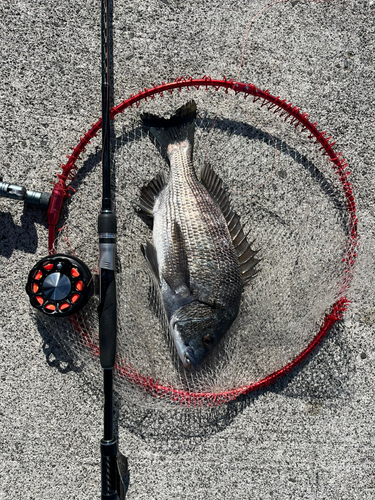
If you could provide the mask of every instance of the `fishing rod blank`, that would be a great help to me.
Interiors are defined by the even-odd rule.
[[[102,209],[98,219],[100,258],[99,262],[100,278],[99,332],[100,358],[104,380],[104,435],[101,441],[102,471],[102,499],[111,499],[116,500],[119,496],[121,500],[125,498],[125,490],[122,478],[127,468],[126,460],[117,460],[118,447],[113,428],[113,368],[115,363],[117,323],[115,268],[116,234],[116,215],[112,212],[111,192],[110,119],[110,73],[109,46],[110,42],[109,31],[109,0],[101,0],[101,29],[102,65],[102,176],[103,180]]]

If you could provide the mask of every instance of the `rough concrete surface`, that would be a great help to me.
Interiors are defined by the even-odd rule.
[[[335,147],[348,159],[357,204],[360,251],[351,294],[352,306],[315,352],[299,368],[269,388],[217,409],[193,410],[131,398],[131,394],[117,397],[117,421],[121,450],[129,459],[127,499],[286,499],[369,500],[375,497],[374,452],[374,332],[375,306],[373,289],[375,228],[374,219],[374,24],[375,2],[371,0],[336,0],[317,2],[297,1],[279,2],[259,15],[249,31],[240,81],[250,82],[299,106],[338,142]],[[100,441],[102,430],[100,372],[91,380],[78,368],[63,369],[56,359],[53,335],[46,333],[31,312],[25,286],[28,272],[47,252],[46,213],[10,200],[0,199],[0,369],[1,373],[0,434],[0,499],[48,500],[100,498]],[[100,67],[100,1],[89,0],[9,0],[1,3],[0,172],[4,181],[47,192],[61,163],[80,137],[101,114]],[[238,71],[244,35],[251,18],[268,3],[263,0],[189,0],[114,0],[113,22],[114,103],[145,87],[182,76],[235,77]],[[85,228],[92,228],[92,236],[85,239],[91,267],[95,267],[97,247],[96,218],[99,207],[98,183],[86,184],[84,177],[75,194],[74,205],[86,215]],[[87,158],[99,170],[100,137],[83,159],[87,170],[91,170]],[[148,171],[140,169],[138,190]],[[79,196],[88,185],[93,196]]]

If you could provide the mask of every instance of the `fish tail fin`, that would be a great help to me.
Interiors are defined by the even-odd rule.
[[[174,115],[168,119],[162,118],[154,115],[146,113],[141,116],[144,126],[149,129],[151,135],[160,147],[163,153],[166,154],[169,145],[179,143],[187,139],[189,141],[192,151],[194,143],[194,137],[196,113],[196,104],[194,100],[193,99],[178,109]]]

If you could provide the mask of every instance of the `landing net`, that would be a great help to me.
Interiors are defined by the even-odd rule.
[[[116,118],[113,144],[115,208],[118,218],[117,276],[118,308],[117,388],[123,394],[142,394],[144,401],[169,400],[185,405],[218,405],[270,384],[302,362],[322,340],[346,310],[358,243],[356,210],[347,163],[342,153],[335,150],[333,139],[297,107],[250,84],[205,77],[197,80],[182,78],[135,94],[111,111]],[[258,274],[244,291],[238,317],[220,343],[197,370],[186,370],[180,362],[169,334],[156,286],[144,261],[139,245],[152,239],[152,232],[133,207],[132,200],[138,200],[140,189],[163,170],[168,173],[168,166],[142,126],[140,116],[145,111],[167,117],[193,97],[196,102],[198,114],[196,126],[193,164],[198,175],[205,161],[209,162],[230,192],[232,203],[261,258]],[[94,140],[101,126],[100,119],[81,139],[63,169],[56,189],[65,197],[69,184],[77,191],[70,199],[65,227],[55,242],[55,229],[50,227],[50,247],[54,244],[58,252],[73,252],[95,270],[97,265],[96,219],[100,206],[100,150],[88,149],[89,156],[82,156],[89,141]],[[41,318],[42,323],[77,362],[99,363],[97,299],[93,298],[87,307],[72,318]],[[77,158],[81,155],[85,161],[78,172]]]

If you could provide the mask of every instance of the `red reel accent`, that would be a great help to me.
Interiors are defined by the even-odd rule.
[[[74,303],[78,302],[79,298],[80,300],[80,295],[78,294],[74,294],[71,299],[72,303]]]

